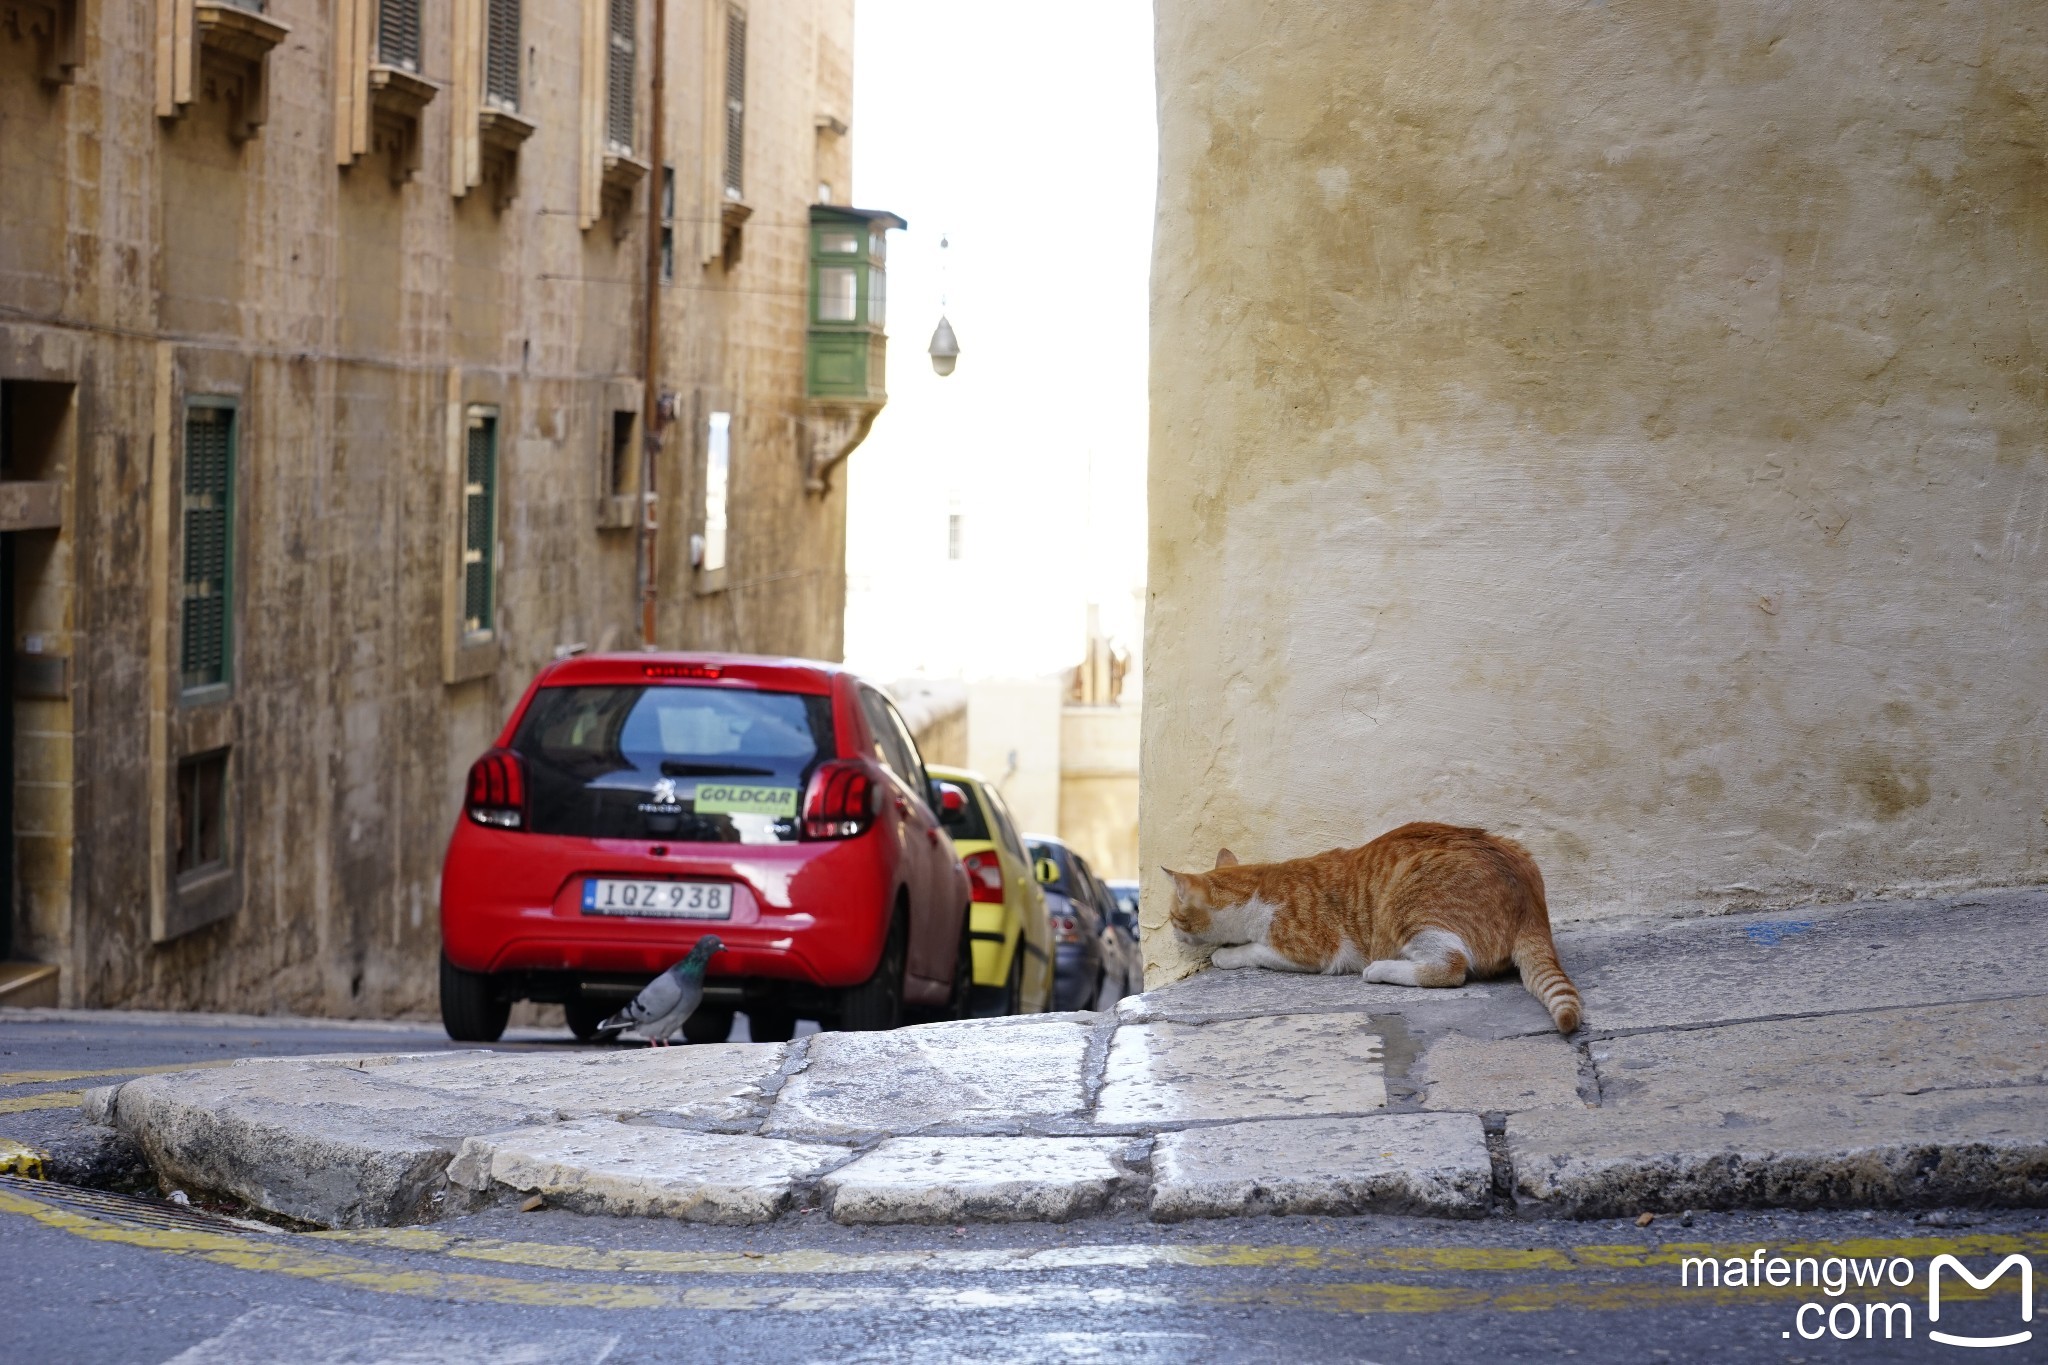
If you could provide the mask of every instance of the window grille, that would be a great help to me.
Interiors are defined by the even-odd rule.
[[[729,197],[739,198],[743,191],[744,139],[744,111],[747,19],[737,9],[728,11],[728,39],[726,73],[726,119],[725,188]]]
[[[207,871],[226,865],[226,801],[228,750],[224,749],[179,760],[177,768],[177,842],[174,858],[174,872],[180,875]]]
[[[521,0],[489,0],[486,33],[485,68],[485,97],[492,105],[516,112],[520,106],[520,80]]]
[[[233,408],[214,406],[189,407],[185,421],[183,524],[184,546],[181,628],[181,687],[188,691],[227,683],[230,645],[230,585],[235,416]]]
[[[378,0],[377,54],[380,63],[413,72],[419,72],[421,57],[420,0]]]
[[[496,415],[487,413],[471,413],[469,420],[464,480],[463,613],[465,635],[486,634],[493,628],[495,520],[497,467]]]
[[[607,127],[607,138],[610,145],[619,151],[631,153],[634,137],[635,0],[609,0],[609,33]]]

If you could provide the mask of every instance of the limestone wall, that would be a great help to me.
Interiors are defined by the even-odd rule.
[[[65,395],[61,438],[38,475],[64,482],[64,528],[32,533],[12,650],[30,633],[68,668],[65,696],[17,703],[16,951],[63,964],[66,1003],[374,1015],[435,1007],[438,871],[468,765],[489,744],[532,675],[563,647],[638,644],[633,509],[610,497],[613,413],[640,408],[647,180],[611,216],[585,221],[591,101],[582,58],[593,5],[567,0],[525,3],[520,113],[533,122],[511,197],[456,180],[462,6],[425,5],[420,75],[441,87],[419,117],[417,172],[396,178],[388,129],[348,166],[338,165],[337,5],[271,0],[264,12],[291,30],[269,57],[268,121],[244,141],[234,67],[204,55],[175,118],[160,117],[158,21],[192,10],[162,4],[86,5],[69,83],[58,82],[33,24],[0,25],[0,380],[48,384]],[[748,9],[746,228],[740,253],[704,250],[723,205],[723,155],[724,3],[670,0],[668,159],[678,170],[676,279],[664,289],[664,386],[679,397],[661,463],[661,643],[838,656],[843,606],[844,492],[806,493],[802,393],[807,209],[823,180],[846,192],[852,0],[753,0]],[[177,646],[179,415],[192,396],[239,404],[232,689],[200,706],[161,686]],[[500,413],[499,601],[492,646],[451,663],[446,569],[463,524],[450,458],[467,404]],[[186,932],[165,933],[179,757],[229,747],[232,913]],[[736,415],[730,568],[720,583],[700,582],[687,561],[691,517],[702,499],[702,415],[715,408]],[[639,4],[636,151],[646,157],[652,6]]]
[[[1153,294],[1150,610],[1145,657],[1143,851],[1149,974],[1156,983],[1191,968],[1166,932],[1163,864],[1207,866],[1219,843],[1258,859],[1357,843],[1411,817],[1481,823],[1525,839],[1544,866],[1558,918],[1663,913],[2048,879],[2048,593],[2048,414],[2040,324],[2048,286],[2048,7],[2011,0],[1854,6],[1437,3],[1419,6],[1159,0],[1162,166]]]

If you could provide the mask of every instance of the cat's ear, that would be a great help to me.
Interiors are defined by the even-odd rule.
[[[1173,882],[1177,899],[1187,900],[1192,881],[1188,874],[1175,871],[1162,865],[1160,870],[1166,874]]]
[[[1220,849],[1214,867],[1221,868],[1239,865],[1240,859],[1226,847]]]

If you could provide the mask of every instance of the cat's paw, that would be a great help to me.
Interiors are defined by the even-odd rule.
[[[1228,969],[1254,965],[1252,950],[1244,946],[1228,946],[1215,949],[1210,958],[1211,966]]]

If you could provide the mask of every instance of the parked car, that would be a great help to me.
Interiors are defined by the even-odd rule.
[[[1027,843],[1047,905],[1055,942],[1054,1009],[1083,1010],[1098,1008],[1103,971],[1102,914],[1098,899],[1102,897],[1083,857],[1053,836],[1027,835]]]
[[[889,1029],[911,1012],[960,1014],[971,983],[967,875],[936,814],[939,800],[906,724],[882,692],[832,664],[741,656],[639,653],[572,657],[539,673],[490,750],[475,762],[443,866],[441,1004],[448,1035],[464,1042],[498,1039],[514,1000],[560,1002],[580,1038],[714,927],[725,948],[711,959],[703,1002],[683,1030],[692,1041],[724,1040],[741,1008],[757,1041],[789,1039],[800,1016],[845,1029]]]
[[[1032,864],[1001,794],[977,772],[931,765],[929,771],[941,790],[941,817],[968,876],[971,893],[970,924],[975,984],[969,1012],[983,1017],[1042,1012],[1051,1006],[1053,934],[1045,900]]]
[[[1121,995],[1141,994],[1144,989],[1144,964],[1139,922],[1139,882],[1135,880],[1110,880],[1102,883],[1114,901],[1113,928],[1126,946],[1127,972]]]

